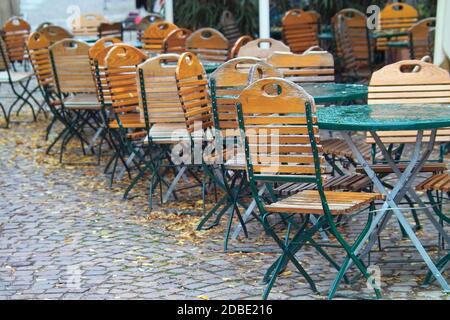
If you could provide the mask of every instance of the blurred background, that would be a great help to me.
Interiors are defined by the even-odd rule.
[[[143,7],[138,10],[136,4],[145,3],[147,10],[155,12],[162,10],[164,0],[57,0],[0,0],[0,19],[2,24],[9,16],[21,14],[34,28],[43,21],[48,21],[58,25],[65,25],[67,20],[74,16],[78,7],[82,13],[94,12],[107,16],[110,21],[123,21],[131,11],[140,11],[142,16],[145,12]],[[201,27],[208,27],[219,28],[219,23],[222,12],[227,9],[234,13],[240,29],[243,34],[255,34],[258,30],[258,0],[174,0],[174,13],[175,23],[180,27],[184,27],[195,30]],[[328,21],[338,11],[347,7],[353,7],[364,12],[369,5],[376,4],[382,7],[387,3],[392,1],[380,0],[271,0],[271,26],[280,26],[283,13],[292,8],[302,8],[306,9],[313,8],[320,13],[323,20]],[[406,0],[405,2],[411,4],[418,9],[422,18],[436,15],[437,0]]]

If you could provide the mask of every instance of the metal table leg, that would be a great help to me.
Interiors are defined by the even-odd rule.
[[[348,144],[354,154],[366,172],[368,176],[373,182],[378,191],[386,195],[386,200],[369,229],[369,231],[359,246],[356,248],[355,253],[357,254],[363,249],[366,242],[370,236],[372,241],[365,247],[366,251],[370,250],[373,240],[376,231],[380,232],[378,226],[389,210],[393,211],[395,215],[411,240],[427,265],[445,292],[450,292],[448,284],[434,264],[413,231],[411,227],[399,209],[397,205],[411,187],[412,183],[428,158],[430,154],[435,141],[436,130],[433,130],[427,150],[420,158],[423,135],[423,131],[419,130],[417,139],[414,151],[410,162],[392,191],[390,192],[385,188],[375,173],[360,152],[347,132],[341,132],[341,134]],[[351,266],[350,262],[341,267],[347,270]],[[376,132],[372,132],[373,135],[377,136]],[[377,142],[382,142],[379,138]]]

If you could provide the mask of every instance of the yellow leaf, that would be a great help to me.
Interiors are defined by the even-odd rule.
[[[206,295],[199,295],[201,296],[197,296],[197,298],[204,300],[209,300],[209,297]]]

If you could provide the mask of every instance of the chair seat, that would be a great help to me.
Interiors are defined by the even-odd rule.
[[[431,177],[419,184],[416,188],[416,190],[421,191],[437,191],[450,192],[450,174],[446,173],[442,174],[440,174],[431,176]]]
[[[119,117],[123,127],[132,129],[135,128],[145,128],[145,123],[141,122],[140,119],[140,114],[138,113],[131,113],[127,114],[121,115]],[[113,120],[109,122],[109,127],[113,129],[118,129],[119,127],[117,120]]]
[[[64,107],[68,109],[73,109],[94,110],[100,110],[101,106],[99,102],[96,94],[77,94],[77,95],[69,97],[68,98],[64,100]]]
[[[281,213],[306,214],[324,214],[321,198],[318,191],[312,190],[306,190],[272,204],[265,206],[265,208],[268,212]],[[383,199],[382,194],[372,193],[348,192],[342,192],[326,191],[325,195],[327,199],[328,205],[333,215],[340,215],[352,213],[367,206],[373,201]]]
[[[11,81],[13,83],[22,81],[27,79],[33,76],[33,72],[16,72],[10,71]],[[2,83],[9,82],[8,74],[7,71],[1,71],[0,74],[0,82]]]
[[[329,139],[327,140],[323,140],[321,141],[324,153],[332,155],[338,157],[344,157],[352,159],[355,158],[350,148],[345,140],[341,139]],[[371,158],[371,145],[363,143],[358,143],[357,146],[360,151],[365,159],[370,160]]]
[[[152,126],[150,130],[150,135],[152,142],[162,144],[175,144],[181,141],[190,141],[190,136],[185,123],[157,123]]]
[[[333,191],[340,190],[346,190],[354,192],[358,192],[369,187],[372,183],[369,177],[365,175],[361,174],[348,174],[343,176],[330,177],[326,179],[323,177],[324,181],[323,186],[325,190]],[[305,190],[312,190],[316,189],[316,183],[285,183],[274,189],[274,190],[277,195],[285,196],[289,196]]]
[[[421,172],[428,173],[441,173],[447,170],[447,165],[444,163],[426,163],[421,170]],[[371,165],[370,167],[375,173],[380,174],[388,174],[393,173],[392,169],[389,165],[385,164],[374,164],[376,165]],[[408,164],[406,163],[401,163],[403,164],[398,164],[397,166],[401,172],[404,172]],[[365,172],[362,166],[357,166],[356,171],[356,172],[361,173],[365,173]]]

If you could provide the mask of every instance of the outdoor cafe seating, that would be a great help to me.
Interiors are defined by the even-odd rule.
[[[30,112],[33,121],[46,121],[46,155],[65,163],[69,153],[80,153],[87,157],[94,156],[110,185],[117,188],[121,179],[128,185],[119,191],[124,201],[133,202],[137,190],[144,189],[149,210],[163,208],[183,197],[194,197],[201,205],[198,232],[204,232],[224,224],[223,250],[227,255],[235,249],[237,238],[255,242],[255,232],[264,236],[277,249],[272,264],[266,266],[262,299],[268,299],[281,276],[304,281],[312,292],[330,299],[338,297],[342,283],[350,286],[359,281],[370,281],[369,261],[371,252],[378,244],[381,251],[386,243],[379,238],[390,218],[395,217],[397,230],[419,254],[420,260],[428,269],[423,273],[425,286],[435,283],[445,292],[450,292],[445,271],[449,262],[448,209],[450,179],[446,158],[450,141],[450,76],[447,70],[432,64],[436,18],[420,19],[417,9],[405,3],[390,3],[381,12],[379,28],[375,31],[367,29],[365,13],[350,8],[339,11],[328,22],[314,10],[291,9],[281,20],[282,40],[240,32],[237,19],[229,11],[222,16],[222,30],[208,27],[193,30],[156,15],[143,19],[135,29],[97,14],[87,13],[74,20],[71,29],[48,23],[35,30],[23,18],[13,17],[2,26],[0,42],[0,83],[11,89],[14,103],[0,102],[0,117],[9,131]],[[315,282],[319,276],[302,262],[301,254],[306,246],[314,247],[314,257],[333,267],[336,276],[324,293]],[[420,231],[424,223],[430,224],[439,250],[428,250],[421,241]],[[320,38],[324,23],[330,27],[333,46],[322,49]],[[352,225],[357,225],[357,236],[350,240],[345,231]],[[375,298],[383,298],[382,289],[374,287],[370,295]],[[293,275],[282,274],[290,267],[295,271]]]

